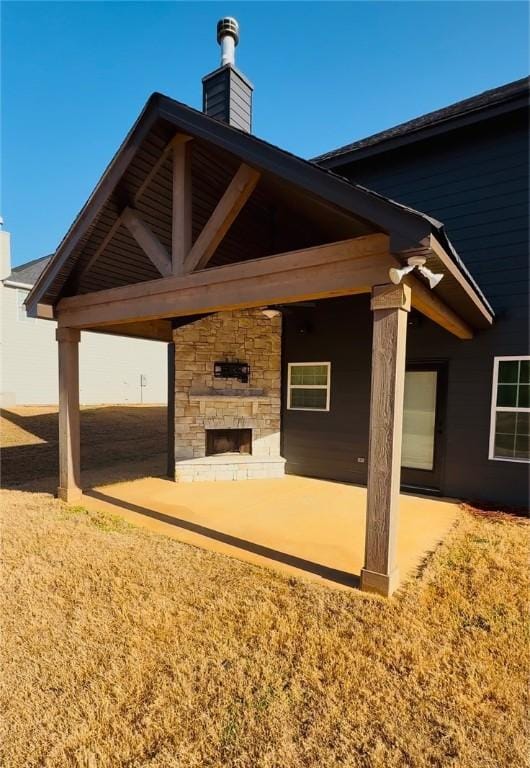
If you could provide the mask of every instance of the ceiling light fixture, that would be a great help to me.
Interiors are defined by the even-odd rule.
[[[262,314],[266,316],[268,319],[272,319],[280,315],[280,311],[276,309],[269,308],[266,308],[262,309]]]

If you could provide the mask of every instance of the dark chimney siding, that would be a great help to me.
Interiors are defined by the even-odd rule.
[[[225,69],[224,71],[217,71],[213,76],[209,76],[203,79],[203,110],[205,114],[228,123],[229,121],[229,104],[227,94],[229,91],[229,74]]]
[[[230,65],[226,65],[203,78],[203,111],[208,115],[247,132],[251,132],[252,126],[252,97],[253,87],[243,74]]]

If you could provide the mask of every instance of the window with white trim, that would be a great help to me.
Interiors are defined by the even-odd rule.
[[[330,362],[305,362],[303,363],[288,363],[288,410],[329,411],[330,403]]]
[[[30,291],[24,289],[16,288],[17,317],[18,321],[23,322],[34,322],[34,318],[28,316],[25,308],[24,302]]]
[[[530,355],[522,357],[498,357],[494,358],[489,459],[518,462],[530,462]]]

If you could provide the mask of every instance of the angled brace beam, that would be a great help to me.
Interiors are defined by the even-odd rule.
[[[172,264],[171,259],[166,249],[147,225],[140,217],[137,211],[127,206],[122,212],[121,217],[122,222],[127,228],[136,241],[163,277],[169,277],[172,273]]]
[[[234,176],[193,246],[185,261],[185,271],[190,272],[204,268],[225,236],[232,224],[252,193],[257,184],[261,173],[243,163]]]

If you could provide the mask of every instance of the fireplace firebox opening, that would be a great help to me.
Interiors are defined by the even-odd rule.
[[[248,428],[242,429],[206,429],[206,456],[237,453],[242,454],[252,454],[252,429]]]

